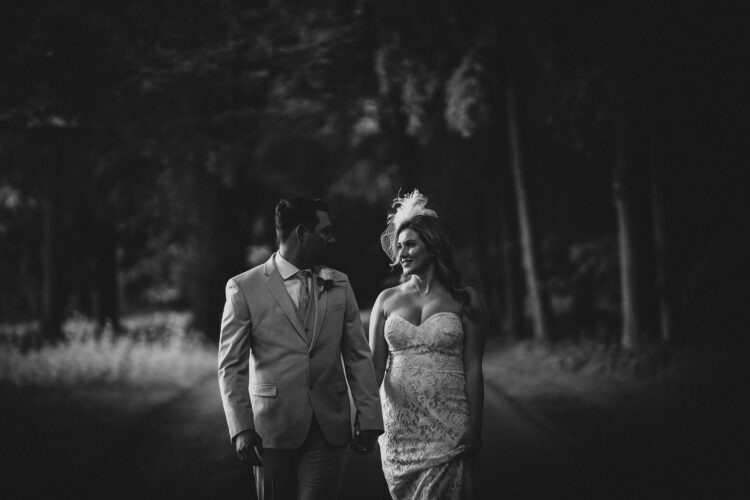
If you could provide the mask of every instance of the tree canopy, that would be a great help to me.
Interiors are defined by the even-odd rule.
[[[735,272],[744,252],[738,228],[748,200],[740,188],[742,135],[737,101],[743,86],[737,56],[742,30],[732,9],[614,1],[579,7],[553,2],[302,1],[292,0],[189,2],[170,0],[125,2],[14,0],[7,7],[0,43],[0,257],[2,319],[61,318],[75,310],[115,323],[125,308],[188,307],[194,312],[197,328],[216,336],[225,280],[266,256],[274,244],[272,209],[279,196],[321,196],[330,200],[339,244],[331,263],[351,275],[361,304],[367,306],[382,287],[396,279],[377,244],[392,197],[416,187],[427,194],[453,238],[467,281],[478,284],[487,297],[496,327],[516,336],[530,330],[526,317],[524,301],[531,282],[520,279],[523,224],[516,221],[520,208],[511,170],[514,147],[519,150],[538,267],[536,280],[549,302],[558,337],[584,335],[615,337],[622,314],[619,233],[612,184],[628,182],[636,299],[643,318],[636,334],[657,339],[657,295],[665,290],[682,325],[682,338],[698,338],[719,309],[725,338],[743,310],[733,297],[740,284]],[[512,80],[518,143],[511,141],[507,91]],[[654,277],[667,261],[669,287],[656,287]]]

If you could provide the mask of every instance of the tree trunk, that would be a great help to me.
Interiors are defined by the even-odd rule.
[[[61,307],[57,225],[56,208],[57,188],[54,169],[46,173],[43,199],[41,200],[42,230],[42,309],[41,336],[42,340],[54,342],[62,339],[62,331],[61,324],[62,320]]]
[[[486,184],[481,181],[488,176],[478,155],[473,158],[473,166],[462,179],[461,191],[470,193],[474,190],[475,195],[470,197],[471,209],[475,216],[467,219],[463,225],[470,236],[473,249],[474,262],[479,264],[476,273],[476,280],[471,280],[479,287],[486,304],[497,304],[497,284],[493,271],[496,266],[493,265],[494,257],[491,252],[493,237],[491,222],[487,221],[485,208],[488,196]],[[497,308],[490,306],[487,311],[490,324],[495,324]]]
[[[522,164],[519,124],[516,107],[515,84],[513,77],[509,76],[506,95],[507,116],[511,163],[511,169],[516,197],[523,267],[527,289],[527,294],[533,326],[533,335],[536,340],[547,341],[551,338],[550,330],[549,309],[546,303],[546,298],[541,287],[536,245],[526,186]]]
[[[504,278],[504,313],[503,329],[505,333],[515,340],[521,339],[523,333],[521,320],[522,314],[518,283],[516,279],[516,251],[517,245],[512,235],[511,226],[511,215],[506,201],[503,200],[500,207],[500,219],[502,254],[502,266]]]
[[[622,325],[621,344],[624,349],[633,349],[637,347],[639,342],[639,329],[638,298],[636,278],[635,247],[634,223],[632,215],[632,195],[630,167],[625,155],[625,127],[619,126],[615,138],[615,172],[613,186],[613,194],[617,220],[620,273]]]
[[[193,315],[193,326],[212,340],[218,341],[224,285],[229,277],[219,271],[220,265],[219,242],[222,237],[219,211],[222,198],[216,180],[199,174],[201,185],[192,187],[196,190],[194,198],[196,210],[196,217],[199,223],[194,232],[194,254],[192,266],[188,273],[188,289],[189,305]]]
[[[661,166],[656,149],[656,145],[652,143],[651,181],[651,185],[654,251],[655,257],[655,287],[659,322],[660,338],[667,343],[673,342],[674,322],[673,305],[671,291],[671,279],[668,267],[668,246],[666,232],[665,209],[662,189],[663,183]]]

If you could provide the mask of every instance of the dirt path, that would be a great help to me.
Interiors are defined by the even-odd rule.
[[[249,473],[236,459],[229,444],[216,381],[210,378],[136,422],[103,450],[87,481],[85,477],[80,478],[87,486],[78,485],[79,496],[95,498],[250,498],[251,479]],[[510,401],[492,384],[487,384],[484,447],[477,471],[477,485],[481,499],[510,498],[544,498],[583,497],[574,478],[585,473],[573,474],[576,461],[571,459],[567,444],[532,420]],[[341,499],[384,500],[389,499],[377,456],[360,457],[350,453]],[[543,470],[546,481],[538,480]]]
[[[250,490],[252,483],[248,470],[237,461],[229,441],[216,378],[210,377],[190,391],[154,412],[149,418],[133,427],[120,441],[121,448],[126,451],[122,468],[104,485],[101,498],[151,498],[212,499],[243,498],[242,492]]]
[[[137,409],[102,403],[97,410],[52,401],[41,407],[14,405],[0,415],[0,436],[4,444],[2,469],[9,474],[0,482],[0,498],[212,499],[251,498],[252,484],[250,472],[236,460],[229,442],[216,379],[212,375],[188,391],[160,397],[153,406],[143,404]],[[478,500],[511,499],[618,498],[678,498],[669,493],[689,493],[691,476],[679,468],[677,447],[661,442],[661,451],[673,450],[661,458],[654,443],[632,443],[629,448],[638,454],[627,456],[627,445],[622,439],[611,441],[618,446],[589,447],[556,432],[555,427],[531,414],[504,393],[487,357],[483,447],[476,473]],[[345,500],[388,500],[378,456],[360,457],[350,453],[341,498]],[[662,477],[659,490],[650,490],[648,483],[637,479]],[[121,402],[130,395],[120,395],[115,399]],[[713,489],[721,483],[711,482]]]

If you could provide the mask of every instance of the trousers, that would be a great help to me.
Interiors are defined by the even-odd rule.
[[[316,418],[313,416],[309,431],[303,444],[298,449],[264,449],[263,467],[253,467],[258,500],[336,500],[341,487],[345,464],[346,446],[333,446],[328,443],[323,435]]]

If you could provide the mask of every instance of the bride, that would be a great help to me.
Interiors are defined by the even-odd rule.
[[[481,445],[481,421],[483,401],[483,378],[481,368],[485,337],[485,310],[474,289],[460,287],[460,274],[455,265],[450,244],[434,210],[426,208],[427,198],[415,190],[394,202],[395,213],[388,216],[388,227],[381,236],[381,243],[393,266],[401,265],[401,285],[381,291],[374,305],[370,321],[369,337],[378,385],[382,384],[381,397],[386,431],[380,438],[383,471],[393,499],[473,499],[472,466]]]

